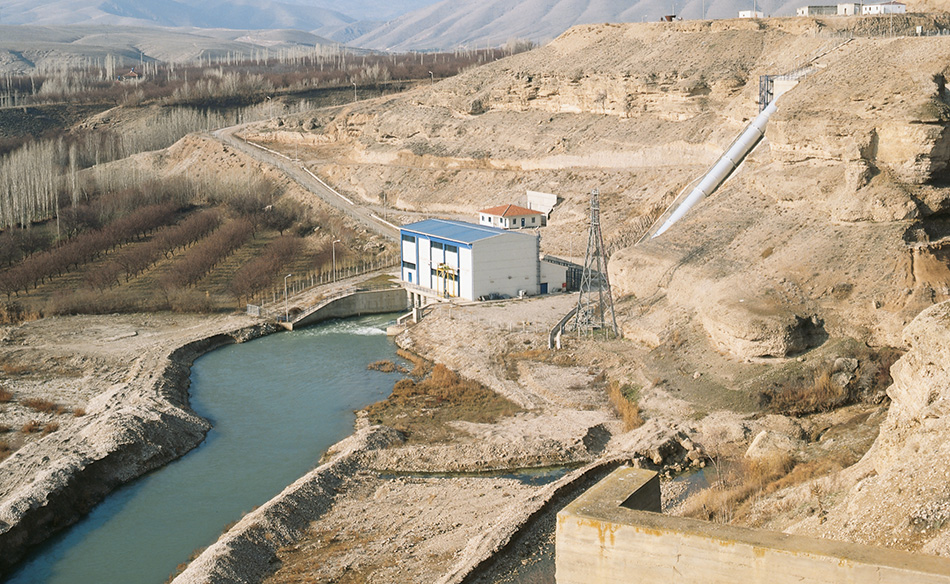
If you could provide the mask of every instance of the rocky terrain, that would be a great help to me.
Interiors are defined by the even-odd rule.
[[[519,201],[527,189],[556,193],[561,199],[541,235],[543,252],[578,258],[586,242],[587,192],[599,188],[622,340],[566,339],[565,351],[548,353],[545,334],[575,301],[567,296],[475,306],[442,306],[398,339],[402,346],[484,385],[521,409],[492,423],[452,422],[448,441],[415,442],[387,428],[363,426],[319,467],[236,525],[179,576],[180,582],[317,579],[321,581],[463,581],[509,541],[528,520],[602,466],[622,459],[662,470],[666,476],[720,461],[781,458],[788,466],[773,488],[732,518],[746,523],[946,555],[946,478],[942,470],[944,364],[950,274],[945,257],[949,102],[945,86],[950,50],[948,37],[884,37],[889,29],[950,28],[944,17],[909,16],[892,19],[782,19],[574,27],[548,46],[403,94],[278,118],[242,129],[245,138],[300,156],[311,169],[356,202],[397,222],[437,214],[469,215],[494,204]],[[633,244],[676,195],[707,168],[758,111],[758,76],[787,73],[802,67],[812,69],[779,103],[763,142],[725,186],[659,239]],[[149,366],[131,366],[127,355],[95,376],[108,379],[130,365],[135,384],[86,402],[77,429],[161,389],[142,372],[160,373],[176,347],[193,348],[198,338],[183,334],[157,347]],[[168,151],[138,156],[133,164],[170,173],[257,165],[207,137],[190,137]],[[27,483],[46,450],[72,452],[55,431],[2,463]],[[200,437],[201,422],[153,397],[153,407],[172,411],[186,441],[140,457],[158,463]],[[604,397],[612,382],[639,404],[642,426],[626,428]],[[527,486],[510,476],[517,468],[557,466],[567,474],[546,486]],[[809,410],[783,394],[802,385],[829,389],[833,399]],[[43,321],[8,332],[10,350],[29,345],[31,327],[55,327],[58,321]],[[11,484],[0,508],[8,526],[19,521]],[[894,369],[894,384],[887,390],[888,346],[908,351]],[[678,487],[667,482],[666,507],[680,513]],[[218,322],[199,338],[221,340],[230,327]],[[301,189],[292,195],[305,203],[311,196]],[[37,354],[65,351],[53,344]],[[83,466],[64,455],[68,469]],[[396,566],[393,549],[407,559]]]

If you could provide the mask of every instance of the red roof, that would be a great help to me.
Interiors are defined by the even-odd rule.
[[[532,215],[543,215],[543,213],[522,207],[510,204],[507,204],[481,210],[480,213],[504,217]]]

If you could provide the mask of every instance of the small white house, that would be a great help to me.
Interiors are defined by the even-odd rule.
[[[862,11],[863,3],[839,3],[837,6],[837,14],[841,16],[848,16],[861,15]]]
[[[510,204],[497,206],[479,211],[479,224],[487,226],[505,229],[515,229],[541,227],[545,224],[545,213]]]
[[[565,267],[540,261],[539,240],[535,235],[457,221],[438,219],[431,219],[401,227],[401,280],[431,290],[433,295],[441,297],[458,297],[470,300],[503,295],[515,298],[523,292],[528,295],[543,294],[566,287],[567,271]]]
[[[764,18],[764,13],[760,11],[747,10],[743,10],[738,12],[738,18]]]
[[[906,5],[899,2],[892,1],[878,4],[867,4],[862,6],[862,15],[902,14],[906,13]]]

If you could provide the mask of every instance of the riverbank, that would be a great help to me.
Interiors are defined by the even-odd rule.
[[[115,488],[184,454],[200,443],[211,424],[190,411],[188,396],[190,365],[195,358],[225,344],[246,341],[277,330],[244,316],[200,316],[151,314],[51,318],[0,328],[0,387],[10,397],[0,405],[5,439],[16,451],[0,463],[0,575],[6,572],[32,547],[80,518]]]

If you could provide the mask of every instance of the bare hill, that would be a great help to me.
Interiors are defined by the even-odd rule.
[[[194,0],[108,0],[104,2],[95,2],[88,0],[12,0],[3,5],[2,18],[3,24],[25,24],[55,26],[81,24],[120,26],[149,26],[248,29],[292,28],[311,30],[326,26],[343,24],[354,20],[337,11],[319,7],[262,0],[210,0],[201,2]]]
[[[528,0],[519,2],[460,0],[444,0],[395,19],[347,41],[359,47],[390,50],[425,49],[452,49],[458,46],[498,46],[512,39],[524,39],[544,43],[575,25],[614,22],[654,22],[674,9],[679,17],[689,19],[716,18],[734,18],[740,10],[750,9],[748,3],[735,0],[692,0],[671,3],[664,0],[641,0],[632,3],[619,0]],[[762,0],[757,7],[766,14],[778,16],[792,14],[800,3],[793,0]]]
[[[475,213],[482,207],[519,200],[526,189],[554,192],[563,198],[541,235],[544,252],[578,257],[586,240],[587,192],[599,188],[620,322],[626,338],[656,360],[667,359],[665,372],[644,384],[670,402],[693,391],[721,396],[721,401],[751,399],[749,379],[767,367],[795,366],[797,356],[811,347],[834,354],[836,343],[906,346],[903,328],[923,310],[950,297],[950,265],[947,258],[950,99],[944,86],[950,64],[950,37],[881,37],[889,31],[948,28],[948,21],[909,16],[897,18],[787,19],[586,26],[576,26],[546,47],[483,67],[411,94],[303,115],[260,126],[255,135],[276,145],[305,144],[326,160],[317,169],[350,195],[369,203],[394,207],[393,215]],[[759,75],[786,73],[809,63],[815,70],[781,99],[763,143],[723,188],[660,238],[636,246],[635,240],[681,189],[702,174],[757,112]],[[922,415],[943,415],[919,405],[919,395],[936,395],[908,376],[892,393],[910,394],[912,402],[887,423],[904,425],[888,435],[906,438]],[[860,534],[842,531],[835,536],[913,548],[906,541],[887,538],[890,523],[880,521]],[[914,545],[942,554],[946,548],[935,532],[914,532]],[[836,516],[843,522],[860,515],[861,508]],[[928,494],[914,501],[921,508],[933,499]],[[919,328],[909,333],[911,339],[924,338]],[[881,468],[900,450],[891,448]],[[802,359],[828,359],[809,352]]]
[[[175,29],[151,27],[75,26],[0,26],[0,72],[20,74],[38,71],[62,70],[71,65],[80,66],[91,63],[103,64],[110,55],[120,64],[147,61],[184,62],[211,56],[221,57],[230,55],[249,58],[267,51],[302,50],[335,43],[319,36],[297,30],[275,30],[261,31],[210,29]]]

